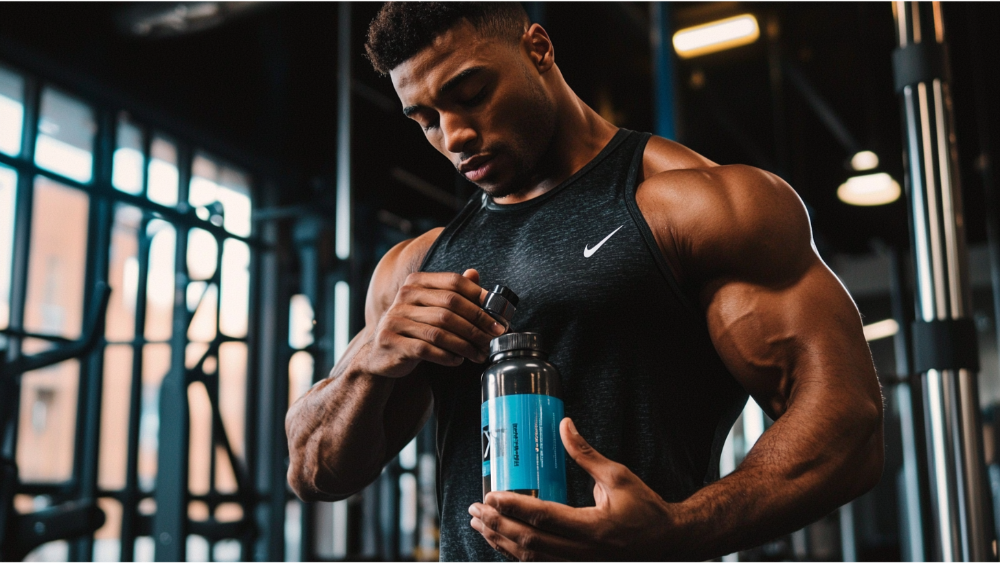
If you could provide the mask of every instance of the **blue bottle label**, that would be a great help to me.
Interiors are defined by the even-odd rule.
[[[482,454],[482,476],[486,478],[490,477],[490,458],[491,452],[489,426],[489,417],[488,402],[483,402],[481,406],[481,432]]]
[[[489,411],[483,411],[484,425],[489,427],[488,446],[484,446],[484,462],[487,449],[489,454],[491,490],[513,491],[538,497],[544,500],[566,503],[565,451],[559,433],[559,424],[563,416],[563,401],[550,395],[529,394],[497,396],[483,404]]]

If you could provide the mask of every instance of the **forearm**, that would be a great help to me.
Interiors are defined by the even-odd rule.
[[[866,403],[856,412],[833,413],[819,405],[800,404],[783,415],[761,438],[737,470],[723,479],[702,489],[680,505],[681,529],[690,542],[682,556],[689,560],[705,560],[758,545],[816,520],[873,487],[881,476],[883,455],[881,410]]]
[[[297,494],[305,500],[332,500],[348,496],[367,485],[380,471],[386,456],[385,407],[398,380],[367,373],[356,364],[356,349],[348,352],[329,378],[318,383],[291,406],[286,418],[290,465],[288,475],[289,482]]]

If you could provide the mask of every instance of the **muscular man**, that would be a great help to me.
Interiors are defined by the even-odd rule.
[[[753,546],[801,527],[870,489],[880,478],[883,463],[882,408],[879,387],[856,306],[816,253],[806,212],[795,192],[778,177],[743,165],[720,166],[674,142],[614,127],[581,101],[562,78],[547,31],[530,23],[518,3],[389,3],[371,24],[366,51],[376,69],[390,76],[406,116],[422,126],[428,141],[481,190],[451,224],[394,247],[376,268],[368,294],[365,325],[331,375],[294,404],[287,417],[291,486],[305,500],[340,500],[368,485],[435,411],[437,424],[442,560],[535,559],[706,559]],[[511,493],[493,492],[481,503],[479,387],[489,340],[503,330],[481,311],[482,286],[508,284],[521,298],[512,329],[538,331],[551,346],[550,360],[562,371],[566,417],[559,429],[568,454],[568,506]],[[774,421],[735,472],[718,479],[721,446],[750,394]]]

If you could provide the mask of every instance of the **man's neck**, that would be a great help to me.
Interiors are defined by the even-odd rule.
[[[499,204],[511,204],[523,202],[540,196],[559,185],[593,160],[614,136],[619,128],[603,118],[581,100],[567,85],[561,92],[557,100],[557,117],[555,133],[549,149],[540,159],[536,174],[527,181],[527,189],[496,200]]]

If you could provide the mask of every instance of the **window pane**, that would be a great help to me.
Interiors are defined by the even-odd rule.
[[[25,310],[25,328],[29,331],[75,338],[80,336],[84,301],[84,278],[86,262],[89,198],[85,192],[58,184],[39,176],[35,181],[27,294]]]
[[[244,451],[246,388],[247,354],[247,345],[242,342],[230,342],[221,344],[219,354],[219,370],[220,386],[219,390],[220,412],[223,423],[234,452],[238,456],[242,456]]]
[[[218,301],[218,290],[216,285],[208,285],[201,297],[190,323],[188,333],[188,338],[194,342],[210,342],[215,339],[217,332],[216,325]]]
[[[154,202],[173,207],[178,201],[178,188],[179,182],[177,166],[177,153],[175,145],[161,138],[154,138],[151,144],[151,159],[149,165],[148,198]]]
[[[223,245],[223,254],[221,280],[221,292],[220,331],[229,336],[240,338],[247,336],[249,307],[249,288],[250,276],[249,272],[250,254],[249,246],[240,240],[226,239]]]
[[[13,156],[20,154],[23,126],[23,117],[24,81],[22,77],[0,65],[0,152]]]
[[[175,269],[175,228],[164,220],[151,220],[147,228],[147,235],[151,238],[148,268],[145,336],[150,340],[168,340],[172,333]]]
[[[130,407],[129,401],[131,385],[133,353],[131,345],[108,345],[105,350],[101,416],[99,470],[98,482],[101,488],[108,490],[115,490],[123,488],[125,484],[128,426]]]
[[[6,328],[9,323],[9,296],[10,292],[15,213],[17,189],[17,173],[12,169],[0,165],[0,328]]]
[[[27,482],[64,482],[72,477],[76,422],[77,391],[79,364],[76,360],[69,360],[44,369],[25,374],[22,380],[17,449],[17,461],[20,480]],[[41,351],[45,345],[30,346],[25,344],[25,353],[32,354]]]
[[[113,342],[131,341],[134,337],[135,312],[139,277],[138,246],[138,238],[142,221],[142,212],[137,208],[125,205],[117,205],[111,236],[109,274],[109,280],[113,293],[108,306],[106,326],[106,339]]]
[[[39,133],[36,144],[35,160],[39,166],[81,182],[88,182],[92,179],[93,157],[93,140],[96,128],[93,112],[90,107],[75,98],[47,88],[42,93],[40,118],[38,123]]]
[[[123,115],[119,118],[117,137],[117,148],[114,154],[112,182],[115,188],[127,193],[136,194],[141,194],[144,170],[144,159],[142,143],[142,133],[140,129],[128,120],[127,116]]]
[[[203,229],[193,228],[189,232],[187,263],[189,277],[193,280],[206,280],[212,277],[216,270],[218,255],[218,247],[215,237]]]
[[[249,236],[251,232],[251,203],[249,195],[249,181],[246,175],[233,169],[219,165],[211,159],[203,155],[197,155],[192,164],[192,179],[189,191],[189,203],[199,208],[218,202],[222,205],[224,216],[223,226],[227,231],[240,236]],[[207,214],[201,214],[202,219],[208,219]]]

